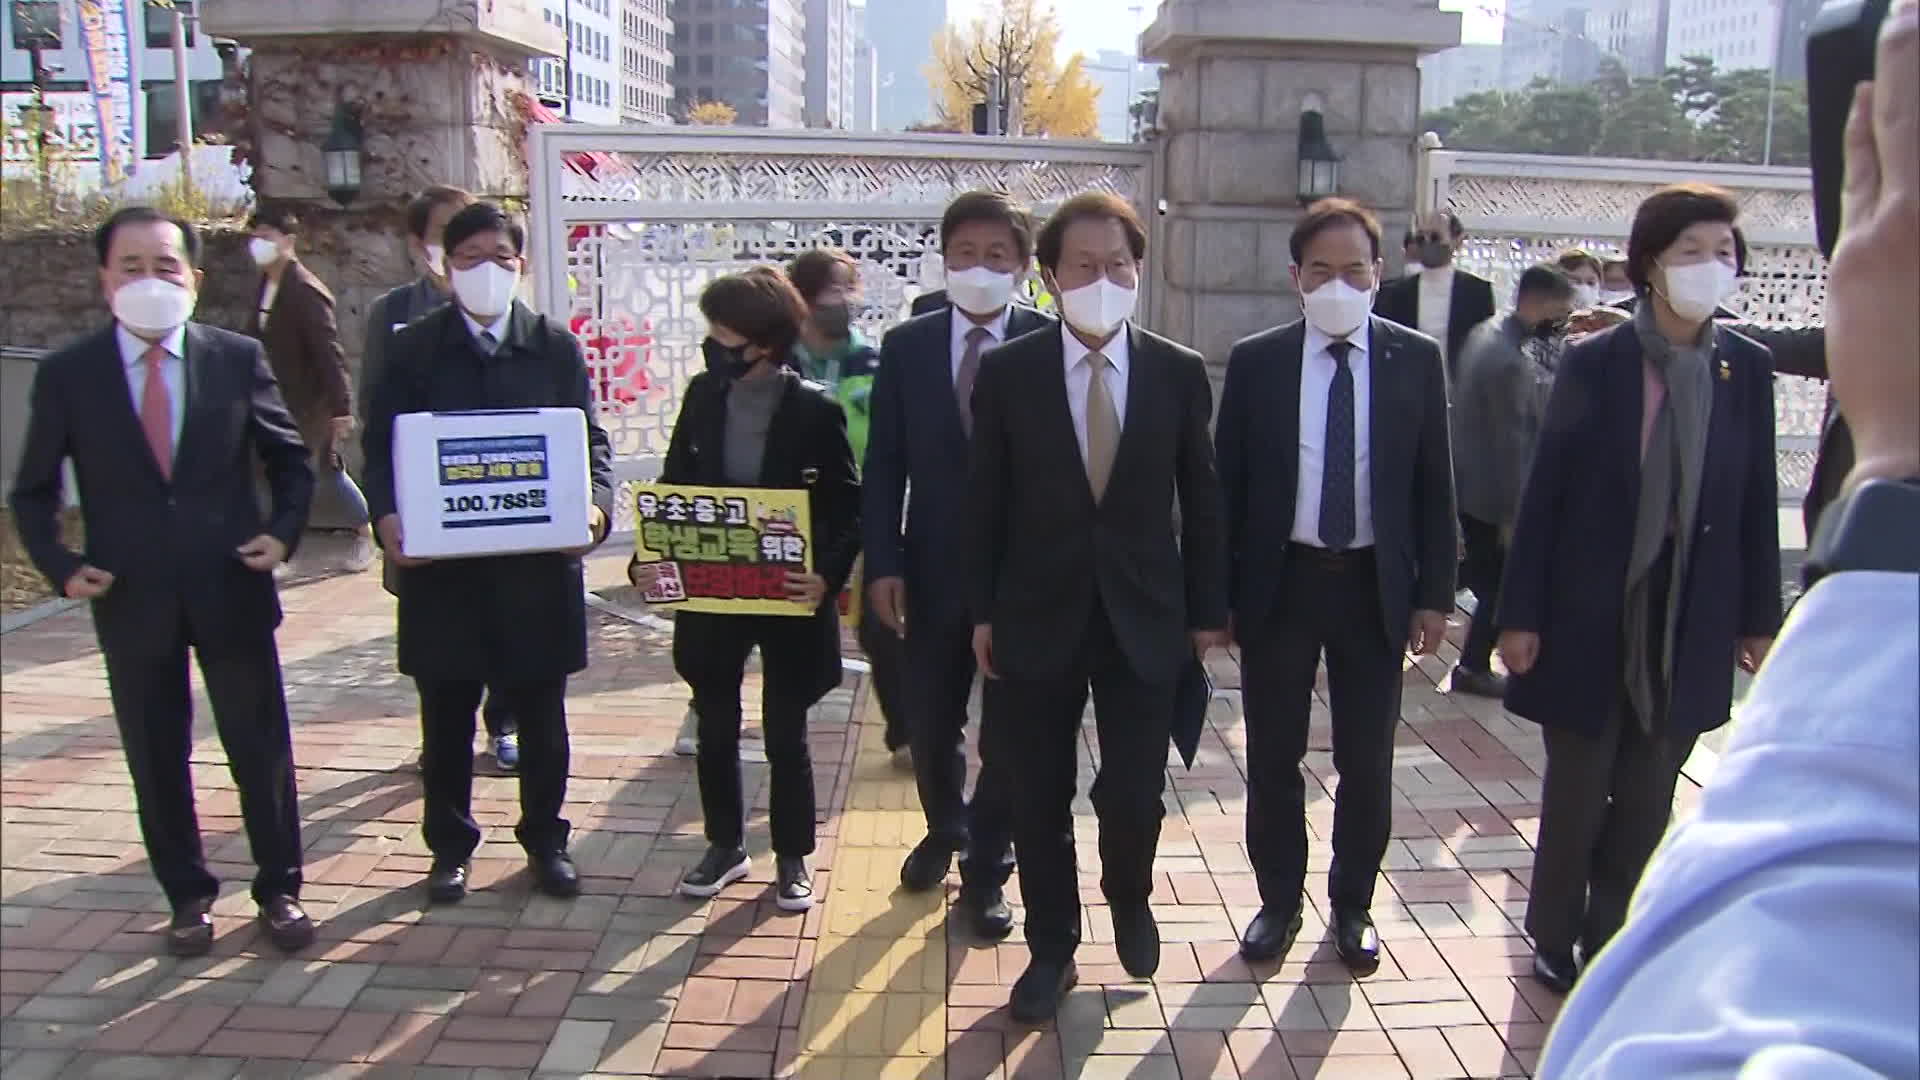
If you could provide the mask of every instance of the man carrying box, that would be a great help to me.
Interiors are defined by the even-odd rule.
[[[365,443],[367,492],[381,546],[397,567],[399,668],[418,684],[422,710],[426,841],[434,857],[427,888],[434,903],[458,902],[468,891],[468,860],[481,839],[470,809],[474,716],[489,686],[519,722],[522,817],[516,831],[541,891],[563,898],[579,894],[578,873],[566,850],[570,824],[561,816],[570,761],[564,702],[567,676],[587,666],[582,557],[608,532],[613,496],[609,438],[594,416],[586,364],[573,335],[514,300],[524,259],[524,230],[496,206],[481,201],[455,214],[444,231],[454,303],[417,320],[396,337],[368,409]],[[404,413],[574,407],[586,416],[590,543],[575,550],[424,560],[407,557],[396,495],[396,469],[438,469],[438,462],[395,461],[394,420]]]

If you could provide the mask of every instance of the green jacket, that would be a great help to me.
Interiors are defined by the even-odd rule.
[[[855,326],[849,338],[837,348],[817,357],[802,343],[795,343],[792,364],[805,378],[823,384],[841,404],[846,414],[849,437],[857,463],[863,463],[870,424],[872,387],[879,368],[880,355]]]

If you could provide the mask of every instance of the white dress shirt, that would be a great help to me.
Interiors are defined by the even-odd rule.
[[[1920,771],[1920,575],[1847,571],[1822,580],[1800,600],[1738,714],[1731,738],[1700,798],[1697,814],[1672,828],[1644,875],[1627,920],[1561,1009],[1536,1075],[1545,1078],[1739,1077],[1743,1080],[1837,1080],[1920,1076]]]
[[[463,308],[459,309],[460,314],[476,343],[484,346],[481,336],[483,331],[492,335],[495,344],[492,351],[496,352],[505,339],[512,314],[512,304],[509,309],[490,324],[481,324]]]
[[[1448,350],[1451,301],[1456,269],[1450,264],[1442,267],[1420,270],[1418,287],[1417,330],[1438,342],[1446,359]]]
[[[172,444],[177,455],[186,407],[186,379],[184,353],[185,326],[174,329],[157,343],[167,351],[168,356],[161,364],[161,374],[170,399]],[[126,376],[136,420],[140,415],[148,369],[142,359],[150,345],[116,323],[116,337]]]
[[[991,339],[983,343],[980,350],[982,354],[1006,342],[1012,305],[1008,305],[992,320],[984,325],[975,322],[956,307],[952,309],[950,347],[950,374],[957,385],[961,365],[967,350],[967,338],[975,328],[987,329]]]
[[[1297,491],[1291,540],[1321,548],[1319,520],[1322,498],[1328,400],[1337,366],[1328,347],[1335,340],[1308,324],[1303,347],[1298,422],[1299,429]],[[1371,509],[1370,454],[1370,330],[1364,325],[1347,339],[1352,346],[1347,362],[1353,376],[1355,417],[1355,534],[1350,548],[1367,548],[1375,544]]]
[[[1092,351],[1063,323],[1060,328],[1064,343],[1063,357],[1068,401],[1073,424],[1084,462],[1088,451],[1087,413],[1092,366],[1088,359]],[[1104,382],[1114,407],[1120,430],[1124,431],[1127,403],[1130,328],[1124,325],[1100,351],[1109,361],[1103,372]]]
[[[278,279],[273,277],[266,277],[258,307],[259,324],[263,331],[267,329],[273,307],[275,303],[280,283]]]

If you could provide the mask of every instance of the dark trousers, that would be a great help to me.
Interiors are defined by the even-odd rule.
[[[962,886],[990,888],[1002,886],[1012,874],[1013,856],[1006,754],[996,741],[1002,725],[1003,688],[997,680],[988,680],[982,688],[981,764],[971,800],[966,799],[965,729],[975,673],[970,627],[964,624],[941,626],[915,626],[904,642],[906,664],[911,686],[911,722],[916,783],[930,838],[961,854]]]
[[[1604,731],[1595,737],[1552,727],[1543,728],[1547,760],[1539,827],[1525,925],[1539,950],[1569,954],[1577,941],[1588,958],[1596,954],[1622,925],[1632,893],[1669,823],[1678,775],[1698,736],[1647,733],[1633,719],[1624,700]]]
[[[1492,653],[1497,635],[1496,615],[1505,554],[1498,526],[1466,515],[1461,515],[1466,552],[1462,580],[1476,597],[1476,608],[1458,666],[1469,671],[1484,673],[1490,671]]]
[[[1370,549],[1338,555],[1289,544],[1280,597],[1266,626],[1240,628],[1244,705],[1248,735],[1247,842],[1263,905],[1287,912],[1299,906],[1307,867],[1306,780],[1300,767],[1307,749],[1313,692],[1321,653],[1325,652],[1331,709],[1333,758],[1337,773],[1329,901],[1337,908],[1363,910],[1371,906],[1378,870],[1390,836],[1394,737],[1401,703],[1403,649],[1384,627],[1373,553]]]
[[[1153,866],[1164,808],[1162,802],[1177,683],[1148,683],[1136,675],[1118,644],[1104,610],[1096,603],[1078,652],[1067,673],[1044,679],[1004,678],[989,706],[999,728],[993,739],[1004,741],[1013,796],[1013,833],[1026,916],[1025,936],[1035,960],[1065,960],[1076,950],[1081,938],[1081,914],[1072,814],[1081,723],[1091,686],[1100,761],[1089,795],[1098,820],[1103,895],[1116,909],[1145,906],[1152,894]]]
[[[422,769],[425,791],[425,840],[436,862],[444,865],[465,862],[480,843],[481,831],[471,814],[472,771],[475,716],[484,693],[511,713],[519,722],[521,819],[514,833],[529,855],[542,856],[566,850],[571,824],[562,816],[570,765],[570,749],[565,710],[566,678],[560,678],[519,686],[490,686],[482,681],[416,679],[422,714]]]
[[[485,730],[490,739],[496,739],[505,734],[517,732],[517,724],[507,708],[500,694],[489,686],[481,713]]]
[[[858,640],[870,667],[869,684],[883,716],[885,745],[890,752],[911,745],[911,732],[907,717],[909,706],[904,682],[906,674],[905,648],[903,639],[881,621],[869,602],[863,609],[858,628]],[[863,600],[871,596],[863,590]]]
[[[217,896],[219,885],[206,866],[195,807],[190,767],[193,719],[188,667],[190,646],[198,662],[239,797],[244,824],[257,872],[251,889],[256,901],[276,895],[298,896],[302,887],[302,840],[289,723],[276,644],[271,630],[245,645],[194,643],[183,616],[174,639],[153,651],[107,650],[105,658],[114,712],[134,786],[141,830],[150,864],[170,904],[176,908],[195,899]]]
[[[684,612],[676,616],[673,652],[676,668],[691,686],[698,723],[697,775],[708,843],[723,848],[743,848],[746,810],[739,749],[742,720],[741,691],[748,657],[757,644],[760,651],[763,686],[761,725],[771,778],[769,817],[773,852],[783,856],[804,856],[814,851],[816,835],[816,796],[807,733],[808,712],[830,687],[821,676],[822,657],[838,656],[838,620],[830,610],[817,617],[724,615]]]

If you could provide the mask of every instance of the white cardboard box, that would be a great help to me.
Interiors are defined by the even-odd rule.
[[[406,556],[420,558],[445,558],[537,552],[582,547],[591,542],[589,523],[590,490],[585,416],[573,407],[404,414],[396,417],[393,438],[395,490]]]

